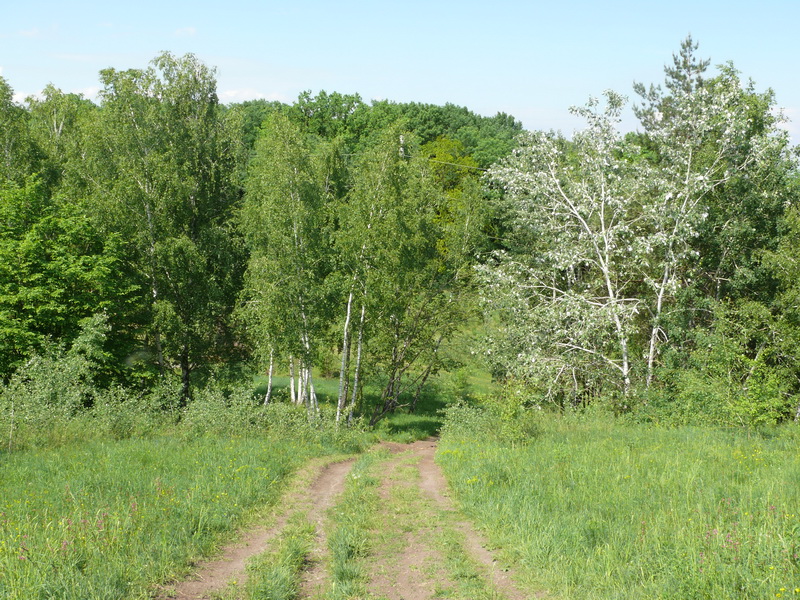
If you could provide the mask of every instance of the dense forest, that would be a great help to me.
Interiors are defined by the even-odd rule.
[[[206,381],[261,371],[271,379],[261,403],[273,401],[272,373],[290,375],[286,399],[318,412],[314,377],[339,378],[336,422],[364,413],[373,424],[398,408],[413,409],[425,387],[443,370],[488,369],[511,401],[563,410],[595,405],[643,421],[754,426],[800,418],[800,235],[798,150],[791,147],[771,91],[759,92],[728,63],[713,70],[687,38],[659,85],[634,85],[637,131],[624,133],[619,124],[628,99],[612,91],[574,110],[586,127],[569,138],[558,132],[527,131],[509,114],[484,117],[458,106],[372,101],[341,93],[303,93],[292,105],[258,100],[222,106],[217,98],[215,72],[194,56],[159,55],[146,69],[102,70],[98,103],[49,86],[38,96],[15,104],[11,85],[0,77],[0,376],[5,414],[32,402],[58,413],[91,408],[108,389],[132,403],[155,389],[171,389],[177,407],[186,407]],[[368,403],[363,399],[365,381],[381,392]]]

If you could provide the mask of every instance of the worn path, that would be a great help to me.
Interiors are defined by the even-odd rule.
[[[435,461],[436,440],[408,444],[384,443],[376,450],[383,454],[372,470],[378,482],[374,529],[370,534],[368,555],[359,559],[365,576],[366,598],[373,600],[431,600],[442,598],[469,600],[523,600],[548,597],[545,591],[533,592],[523,590],[510,566],[501,564],[482,536],[459,511],[451,498],[445,478]],[[306,600],[341,598],[333,593],[327,537],[334,527],[331,517],[345,487],[353,460],[332,463],[314,462],[297,476],[277,507],[269,526],[247,533],[239,543],[226,548],[216,560],[201,565],[192,577],[162,591],[159,600],[208,600],[218,598],[242,598],[243,587],[231,584],[246,579],[245,565],[248,559],[267,550],[286,525],[290,515],[304,513],[315,529],[315,539],[300,577],[299,597]]]
[[[305,512],[313,522],[318,522],[318,542],[315,546],[314,553],[322,553],[325,542],[322,526],[322,516],[343,488],[345,477],[353,461],[349,460],[336,462],[313,461],[304,469],[297,474],[276,506],[269,525],[244,532],[241,539],[223,548],[217,557],[199,565],[190,577],[171,586],[163,587],[156,600],[208,600],[218,597],[233,583],[242,583],[246,577],[246,564],[249,559],[268,550],[270,542],[276,539],[286,525],[290,516],[299,510]],[[313,567],[315,560],[310,556]],[[232,597],[238,597],[234,590]],[[316,570],[312,568],[310,576]]]
[[[515,581],[508,567],[502,566],[494,552],[489,550],[485,539],[456,508],[441,470],[435,462],[436,442],[428,439],[404,446],[393,445],[390,450],[395,454],[384,466],[381,490],[385,528],[384,543],[376,547],[369,590],[374,598],[393,600],[425,600],[439,598],[460,598],[474,600],[481,597],[514,600],[544,597],[543,593],[525,593]],[[397,541],[393,544],[389,541],[393,537]]]

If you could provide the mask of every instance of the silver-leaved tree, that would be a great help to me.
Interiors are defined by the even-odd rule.
[[[532,132],[522,135],[517,150],[490,171],[491,182],[505,190],[503,204],[509,227],[508,248],[482,269],[487,307],[499,317],[503,327],[488,348],[511,374],[538,382],[549,395],[564,394],[576,400],[612,387],[626,396],[637,381],[650,386],[665,333],[662,320],[698,255],[693,241],[708,214],[707,197],[730,179],[756,169],[786,138],[773,128],[753,132],[748,95],[732,66],[723,67],[717,77],[704,82],[697,74],[706,67],[691,60],[691,43],[675,61],[675,69],[668,69],[668,89],[637,87],[645,103],[636,111],[642,123],[641,133],[623,135],[619,127],[625,99],[615,92],[606,92],[604,104],[593,98],[586,107],[571,109],[588,123],[570,142],[553,133]]]

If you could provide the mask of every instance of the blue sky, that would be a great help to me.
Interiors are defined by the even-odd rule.
[[[41,91],[49,82],[65,91],[94,96],[99,86],[98,70],[105,68],[142,68],[163,49],[178,54],[190,52],[217,69],[219,95],[223,103],[260,97],[292,102],[302,90],[359,93],[363,98],[459,104],[481,114],[511,113],[531,129],[559,129],[568,134],[580,124],[568,114],[568,108],[610,89],[632,96],[632,82],[655,83],[663,81],[663,69],[688,33],[700,44],[699,55],[715,64],[732,61],[745,78],[753,78],[757,90],[774,89],[778,105],[795,121],[788,126],[795,144],[800,143],[800,78],[796,64],[800,56],[800,3],[795,0],[726,1],[708,0],[657,2],[617,0],[595,1],[417,1],[295,0],[291,2],[232,0],[225,2],[141,0],[137,2],[31,1],[6,5],[0,25],[0,72],[21,98]]]

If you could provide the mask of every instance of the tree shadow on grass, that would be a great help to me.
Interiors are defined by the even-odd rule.
[[[401,442],[408,442],[438,436],[443,420],[442,410],[450,403],[450,399],[434,385],[429,385],[422,393],[413,412],[406,408],[401,408],[389,414],[375,425],[374,432],[379,439]],[[338,380],[315,377],[315,389],[319,403],[335,407],[338,399]],[[289,399],[289,376],[273,376],[273,398],[285,400]],[[366,389],[361,414],[368,418],[375,405],[380,401],[379,391]],[[267,389],[267,378],[259,375],[255,380],[255,396],[263,399]],[[410,405],[410,398],[402,401],[407,401]]]
[[[431,392],[422,395],[413,413],[404,408],[390,414],[376,425],[376,432],[382,438],[406,442],[438,436],[443,422],[443,409],[448,405],[448,399],[442,395]]]

